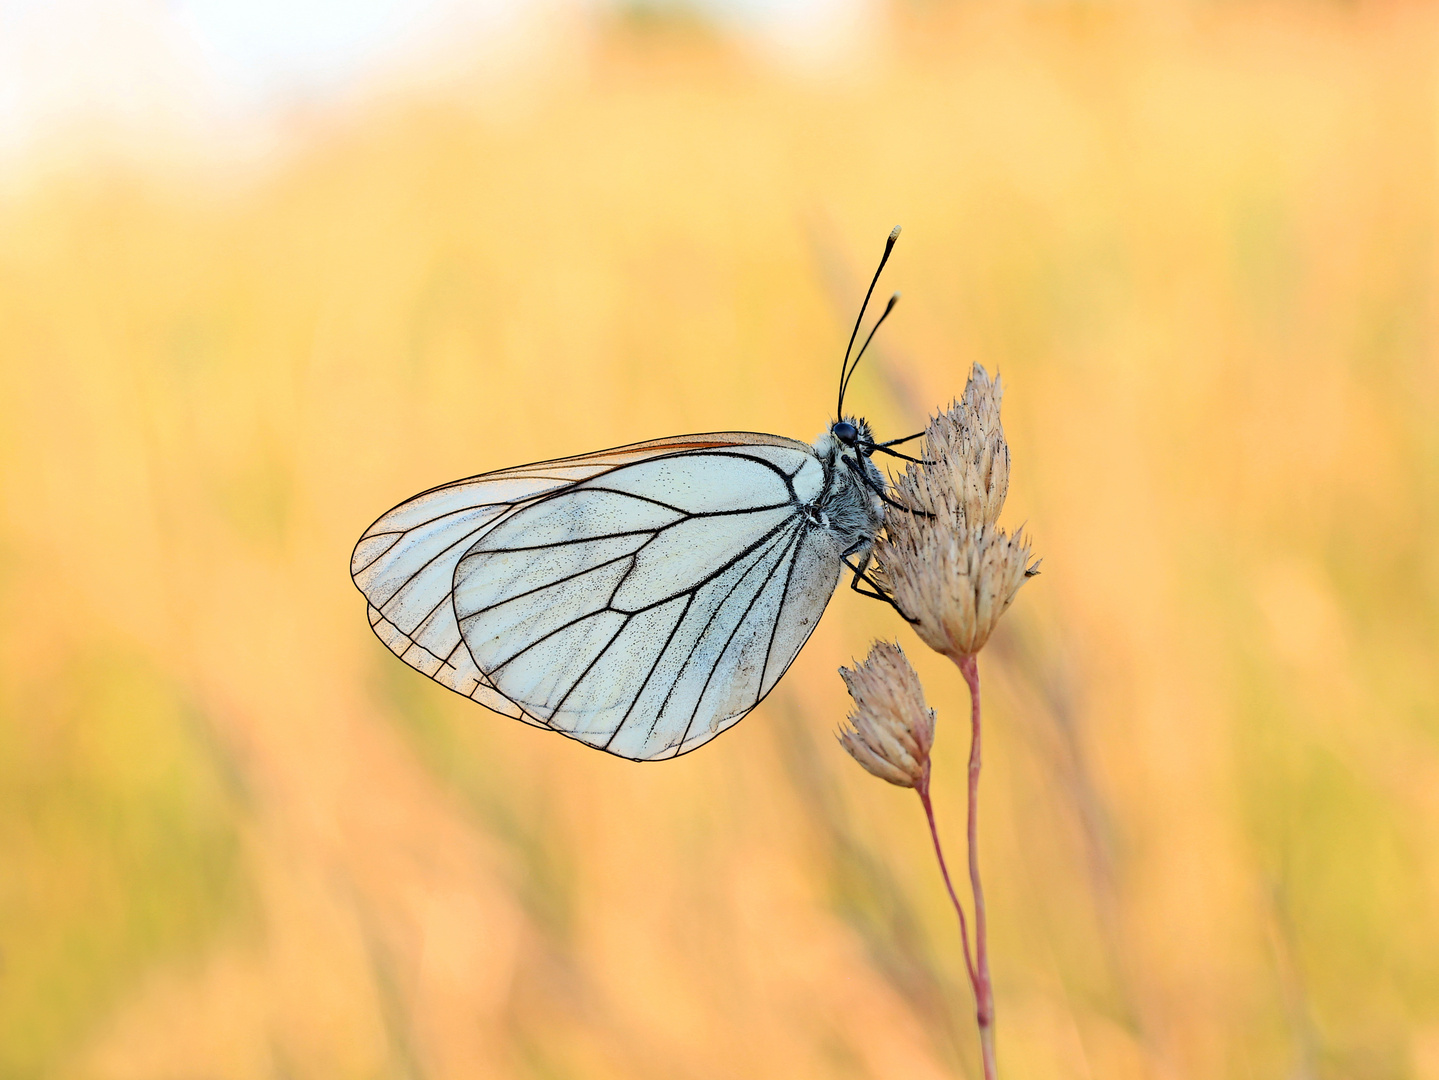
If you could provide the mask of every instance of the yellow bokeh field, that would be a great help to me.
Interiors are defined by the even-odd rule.
[[[891,225],[905,226],[886,283],[906,294],[850,396],[886,436],[911,432],[982,363],[1002,374],[1014,476],[1005,522],[1029,528],[1045,563],[981,658],[989,722],[982,823],[1003,1076],[1084,1080],[1439,1079],[1439,12],[1423,6],[1125,7],[896,5],[873,26],[874,45],[845,70],[791,71],[694,20],[642,14],[558,26],[557,62],[509,86],[476,77],[297,120],[292,151],[259,169],[169,169],[165,156],[34,172],[0,199],[0,1078],[504,1078],[977,1077],[977,1047],[957,936],[913,795],[865,776],[830,738],[848,703],[835,669],[887,634],[910,650],[939,714],[935,804],[956,853],[962,836],[965,687],[883,607],[842,591],[778,691],[736,731],[678,762],[637,766],[481,711],[401,665],[372,636],[347,570],[351,545],[378,513],[421,488],[491,468],[676,433],[744,428],[812,439],[830,419],[838,363],[860,293]]]

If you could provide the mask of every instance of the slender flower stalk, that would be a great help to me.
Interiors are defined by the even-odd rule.
[[[994,1007],[987,946],[987,915],[978,862],[978,791],[981,765],[981,711],[977,660],[973,655],[962,659],[958,666],[969,688],[971,697],[971,748],[968,769],[968,798],[967,831],[969,873],[975,913],[975,934],[977,962],[972,976],[985,1079],[993,1080],[997,1075],[994,1033]]]
[[[988,923],[978,857],[978,791],[982,760],[982,718],[977,655],[1025,581],[1039,572],[1022,529],[1008,536],[997,524],[1008,490],[1010,455],[999,418],[1003,386],[976,364],[960,401],[934,418],[926,430],[922,461],[908,466],[896,483],[898,501],[910,510],[892,510],[874,550],[877,579],[926,644],[955,663],[969,688],[971,701],[971,744],[968,771],[967,832],[969,877],[974,914],[973,949],[965,912],[948,872],[930,798],[930,751],[934,736],[934,713],[925,708],[922,687],[898,646],[878,643],[856,671],[840,670],[856,703],[849,730],[839,736],[846,750],[872,774],[917,791],[924,809],[944,882],[959,919],[965,961],[974,996],[985,1080],[997,1080],[993,991],[987,941]]]
[[[968,976],[977,998],[979,994],[979,977],[970,948],[970,940],[965,912],[952,883],[939,836],[929,792],[929,786],[926,778],[926,783],[917,789],[925,813],[941,873],[949,896],[958,916],[965,962]]]

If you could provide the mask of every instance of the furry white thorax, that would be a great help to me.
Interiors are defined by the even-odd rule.
[[[815,507],[823,523],[835,536],[843,552],[855,548],[862,559],[868,556],[868,551],[884,522],[886,506],[875,489],[884,490],[889,486],[884,476],[867,455],[857,446],[849,446],[826,429],[813,443],[814,452],[824,466],[828,479]],[[866,420],[854,417],[843,417],[858,430],[860,443],[872,443],[872,432]],[[873,483],[867,486],[846,459],[854,462]]]

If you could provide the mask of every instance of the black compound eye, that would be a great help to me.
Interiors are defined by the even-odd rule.
[[[845,421],[841,421],[834,424],[831,429],[834,436],[848,445],[852,445],[858,440],[859,434],[855,425]]]

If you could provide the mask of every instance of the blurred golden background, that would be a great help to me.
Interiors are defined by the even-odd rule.
[[[896,4],[863,9],[850,46],[794,63],[724,22],[675,7],[550,9],[522,64],[487,60],[285,111],[270,149],[231,156],[194,151],[196,132],[116,142],[78,128],[4,160],[0,211],[0,1078],[502,1078],[977,1077],[977,1047],[958,939],[914,796],[865,776],[830,738],[848,704],[835,669],[887,634],[910,650],[939,712],[936,806],[955,858],[963,849],[964,684],[883,608],[842,591],[778,691],[732,734],[677,762],[635,766],[480,710],[403,666],[372,636],[347,571],[351,544],[378,513],[424,487],[492,468],[675,433],[742,428],[812,439],[829,419],[840,355],[864,284],[892,224],[905,226],[884,288],[906,293],[850,394],[883,435],[906,434],[959,391],[973,361],[1003,374],[1014,470],[1007,524],[1027,523],[1045,563],[981,658],[988,722],[982,820],[1002,1074],[1012,1079],[1439,1078],[1439,364],[1435,360],[1439,8],[1406,4]]]

